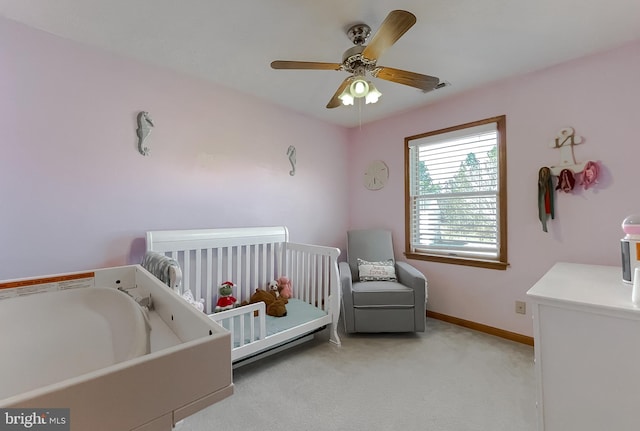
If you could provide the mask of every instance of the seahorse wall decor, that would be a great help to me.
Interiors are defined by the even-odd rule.
[[[145,141],[149,136],[154,125],[153,121],[150,117],[148,111],[140,111],[137,117],[137,122],[138,126],[137,130],[138,142],[138,151],[144,156],[149,155],[150,149],[149,147],[145,145]]]
[[[293,146],[289,146],[287,150],[287,155],[291,164],[292,168],[292,170],[288,173],[292,176],[296,175],[295,174],[296,166],[296,148]]]

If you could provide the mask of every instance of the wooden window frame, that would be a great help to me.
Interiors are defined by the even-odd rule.
[[[481,120],[407,137],[404,140],[405,176],[405,256],[410,259],[438,262],[500,270],[504,270],[508,267],[507,246],[507,165],[506,116],[502,115]],[[446,256],[421,252],[413,252],[411,245],[411,226],[413,219],[411,208],[411,177],[410,142],[414,140],[483,125],[496,122],[498,154],[498,200],[497,204],[499,219],[497,225],[499,230],[498,237],[498,251],[496,259],[481,259],[458,256]]]

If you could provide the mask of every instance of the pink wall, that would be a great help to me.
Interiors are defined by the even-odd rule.
[[[348,216],[346,131],[221,87],[95,50],[0,18],[0,206],[0,279],[62,272],[139,262],[144,250],[144,231],[154,229],[279,225],[287,225],[293,241],[342,246]],[[156,125],[150,136],[151,155],[145,158],[137,152],[136,115],[140,110],[148,110]],[[297,175],[289,176],[290,165],[286,153],[289,144],[297,147]]]
[[[620,221],[640,209],[634,190],[640,148],[635,127],[640,119],[640,41],[619,49],[502,82],[385,120],[348,130],[326,124],[215,85],[111,55],[0,18],[0,209],[0,279],[77,270],[138,262],[144,250],[144,231],[153,229],[285,224],[295,241],[344,246],[345,229],[381,226],[393,229],[397,255],[402,256],[404,240],[403,140],[406,136],[502,114],[507,114],[509,231],[509,270],[502,271],[411,261],[428,276],[430,310],[531,336],[531,317],[514,314],[514,300],[526,300],[525,292],[554,262],[563,261],[619,265]],[[599,160],[605,169],[596,189],[558,196],[556,220],[550,223],[549,233],[543,233],[536,214],[537,174],[539,167],[557,163],[558,151],[548,147],[560,129],[572,125],[585,142],[575,149],[578,160]],[[368,161],[382,158],[390,167],[390,183],[381,191],[369,192],[362,185],[362,173]],[[136,151],[136,113],[148,109],[156,123],[150,138],[151,156],[143,157]],[[286,151],[290,144],[297,147],[298,174],[291,178]]]
[[[403,139],[407,136],[503,114],[507,116],[508,204],[508,243],[510,268],[501,271],[410,260],[427,275],[429,286],[429,310],[532,336],[530,309],[525,317],[514,313],[514,301],[526,299],[526,292],[555,262],[562,261],[620,266],[619,241],[623,234],[619,225],[627,215],[640,212],[640,196],[636,190],[640,147],[637,128],[640,122],[640,40],[618,49],[491,85],[420,109],[350,131],[350,228],[384,226],[393,230],[396,253],[401,257],[404,250],[404,206]],[[543,232],[537,217],[537,175],[540,167],[559,163],[559,151],[548,147],[560,129],[571,125],[585,142],[574,149],[577,161],[600,161],[603,171],[599,186],[586,191],[579,187],[571,194],[557,196],[556,220],[552,221],[548,233]],[[385,160],[390,167],[390,181],[382,191],[368,192],[362,185],[362,177],[366,164],[375,159]],[[621,289],[631,289],[621,284]]]

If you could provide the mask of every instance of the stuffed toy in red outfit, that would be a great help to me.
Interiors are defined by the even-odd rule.
[[[216,306],[214,311],[218,312],[231,309],[236,306],[237,299],[232,296],[233,292],[234,283],[228,281],[224,281],[219,287],[219,295]]]

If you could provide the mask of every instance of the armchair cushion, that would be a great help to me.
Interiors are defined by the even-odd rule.
[[[368,282],[357,282],[352,284],[353,300],[354,307],[369,307],[384,306],[390,308],[413,307],[415,302],[414,293],[413,289],[396,282],[386,281],[372,281]]]
[[[370,281],[397,281],[394,261],[390,259],[385,261],[373,262],[368,261],[358,258],[357,261],[358,262],[359,278],[361,282]]]

